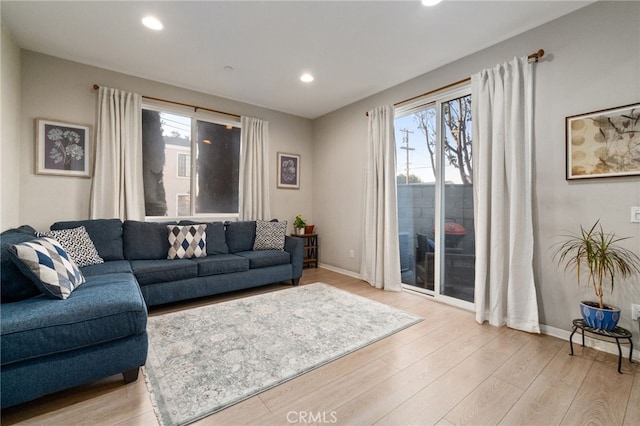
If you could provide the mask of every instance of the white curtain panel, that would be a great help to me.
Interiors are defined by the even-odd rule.
[[[270,213],[269,168],[268,164],[269,156],[269,122],[255,118],[241,117],[241,158],[239,174],[239,220],[271,220]]]
[[[495,326],[506,325],[512,328],[529,332],[539,333],[538,309],[533,270],[532,179],[533,64],[529,64],[527,58],[523,57],[481,72],[472,76],[473,122],[474,189],[476,244],[476,267],[475,292],[476,320],[480,323],[486,321]]]
[[[383,106],[368,112],[367,169],[365,179],[365,203],[363,244],[362,249],[361,278],[376,288],[394,291],[401,291],[401,278],[398,233],[397,201],[396,186],[396,152],[394,130],[394,106]]]
[[[143,220],[145,216],[142,164],[141,107],[142,99],[140,95],[101,86],[98,97],[98,113],[96,135],[95,165],[90,204],[90,218],[115,218],[135,220]]]

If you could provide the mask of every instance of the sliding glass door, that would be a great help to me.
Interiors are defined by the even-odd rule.
[[[397,109],[395,124],[397,152],[397,174],[400,253],[403,285],[409,289],[429,294],[459,306],[471,307],[474,300],[475,238],[473,214],[472,137],[471,96],[466,86],[439,96],[434,96]]]

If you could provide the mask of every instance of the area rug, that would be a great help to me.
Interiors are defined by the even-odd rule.
[[[144,372],[158,421],[163,425],[183,425],[195,421],[332,361],[421,321],[417,316],[321,283],[315,283],[188,310],[150,317],[148,321],[149,353]]]

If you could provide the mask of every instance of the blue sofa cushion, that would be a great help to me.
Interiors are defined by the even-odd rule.
[[[256,225],[255,221],[242,221],[238,222],[226,222],[226,241],[230,253],[234,253],[252,250],[254,245],[256,230]]]
[[[35,230],[28,226],[23,226],[19,228],[8,230],[0,234],[0,294],[2,303],[15,302],[22,300],[41,294],[41,292],[32,280],[22,273],[17,266],[11,259],[9,255],[9,246],[29,241],[36,239]]]
[[[167,255],[169,250],[168,232],[167,225],[175,225],[177,222],[146,222],[126,220],[123,225],[124,255],[127,260],[146,260],[167,259]]]
[[[290,253],[285,251],[267,250],[262,250],[258,251],[245,251],[236,253],[236,255],[246,258],[249,260],[250,269],[260,268],[285,264],[290,263],[291,259]]]
[[[122,273],[128,273],[132,274],[133,272],[129,261],[125,260],[117,260],[98,264],[85,266],[80,268],[81,271],[85,277],[93,276],[98,275],[113,274]]]
[[[221,222],[198,222],[187,220],[182,220],[177,224],[182,225],[206,224],[207,226],[206,231],[207,255],[218,254],[227,254],[229,251],[226,240],[224,224]]]
[[[50,230],[55,230],[70,229],[84,226],[95,246],[101,258],[107,261],[124,259],[123,246],[123,225],[121,219],[88,219],[90,220],[70,221],[65,221],[57,222],[50,226]]]
[[[145,332],[147,317],[146,307],[139,288],[132,274],[112,274],[100,276],[88,277],[87,282],[78,288],[65,300],[54,302],[42,295],[19,302],[3,305],[0,315],[2,325],[1,334],[1,362],[3,366],[12,363],[81,348],[88,348],[100,343],[114,341],[128,336],[139,335]]]
[[[137,280],[140,285],[155,284],[153,283],[167,282],[197,277],[198,273],[198,265],[189,259],[185,259],[169,260],[165,259],[163,260],[137,260],[131,261],[131,266]]]
[[[22,273],[30,278],[46,296],[57,299],[67,299],[76,288],[85,282],[84,277],[77,266],[56,240],[45,237],[10,246],[9,254]]]
[[[212,255],[202,258],[193,259],[192,261],[198,265],[198,276],[204,276],[222,274],[237,272],[241,272],[249,270],[249,260],[246,258],[230,254],[220,254],[218,255]]]

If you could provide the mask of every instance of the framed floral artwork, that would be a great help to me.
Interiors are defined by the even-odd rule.
[[[278,152],[277,156],[278,160],[277,171],[277,187],[287,189],[299,189],[300,169],[300,155],[283,153]]]
[[[35,151],[36,165],[35,170],[37,174],[83,177],[90,177],[91,135],[91,127],[87,125],[75,124],[39,118],[36,121],[36,142]]]
[[[567,180],[603,177],[625,176],[640,175],[640,104],[635,104],[566,117],[566,176]]]

